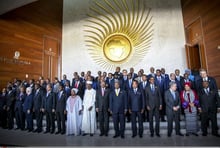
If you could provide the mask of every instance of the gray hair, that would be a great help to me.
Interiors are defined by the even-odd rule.
[[[176,82],[171,81],[169,84],[170,88],[171,87],[174,85],[176,85]]]
[[[32,88],[31,87],[27,87],[26,90],[26,92],[28,95],[32,93]]]

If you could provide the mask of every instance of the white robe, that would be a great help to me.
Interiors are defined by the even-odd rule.
[[[91,90],[86,89],[85,92],[83,102],[84,109],[83,109],[82,126],[82,132],[87,133],[94,134],[96,129],[96,118],[95,105],[96,95],[96,91],[93,89],[89,89]],[[92,110],[91,111],[87,110],[92,106]]]
[[[77,96],[73,99],[76,99],[74,104],[72,112],[71,111],[70,101],[72,96],[68,96],[70,97],[68,98],[66,103],[67,117],[67,128],[66,135],[70,135],[74,134],[75,135],[79,135],[81,130],[82,116],[83,115],[79,115],[79,111],[82,110],[82,101],[80,97],[78,96]]]

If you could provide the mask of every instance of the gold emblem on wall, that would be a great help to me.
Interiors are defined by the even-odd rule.
[[[134,66],[143,59],[147,52],[150,46],[153,34],[153,28],[152,17],[150,14],[150,9],[145,6],[144,0],[99,0],[94,2],[90,8],[88,15],[90,17],[86,20],[85,31],[85,38],[86,45],[93,60],[98,64],[104,68],[108,70],[113,70],[116,66],[127,67]]]

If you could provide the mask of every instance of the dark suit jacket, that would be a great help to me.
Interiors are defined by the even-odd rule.
[[[220,99],[217,91],[215,90],[213,90],[210,88],[208,96],[205,92],[204,89],[201,89],[199,93],[199,103],[202,110],[202,112],[206,112],[210,111],[216,113],[218,107],[219,109],[220,107]]]
[[[113,113],[113,114],[120,113],[120,114],[124,114],[125,110],[126,112],[128,107],[127,104],[127,95],[125,91],[121,89],[120,90],[119,94],[120,95],[116,96],[116,93],[114,89],[110,94],[110,103],[109,101],[110,111],[114,112]]]
[[[39,89],[38,93],[36,95],[36,89],[35,91],[33,95],[34,95],[33,100],[34,103],[32,104],[34,104],[33,107],[35,110],[41,110],[39,109],[43,108],[43,100],[44,94],[43,90]]]
[[[146,105],[150,107],[150,109],[156,108],[155,107],[159,109],[160,105],[162,105],[162,99],[160,89],[158,86],[155,86],[155,91],[153,92],[151,91],[151,87],[150,85],[148,86],[147,87],[145,91],[146,99]]]
[[[131,89],[128,93],[128,108],[132,111],[137,111],[139,112],[143,109],[145,109],[145,99],[144,94],[142,89],[138,88],[136,94],[135,93],[133,89]]]
[[[14,109],[15,101],[15,95],[14,91],[12,91],[6,95],[6,106],[13,110]]]
[[[173,107],[175,107],[179,106],[180,109],[181,105],[180,107],[181,104],[180,97],[178,92],[176,91],[175,93],[176,99],[174,100],[173,96],[170,91],[169,89],[165,92],[165,96],[166,110],[167,114],[172,114],[173,112]]]
[[[43,108],[48,112],[52,112],[52,109],[57,109],[55,108],[56,106],[56,100],[55,93],[51,91],[48,95],[49,96],[45,96],[48,94],[46,93],[44,97],[44,102],[43,106],[45,106]]]
[[[209,77],[208,75],[208,80],[210,89],[212,90],[216,90],[217,92],[218,88],[216,82],[216,81],[213,77]],[[197,92],[200,92],[203,88],[203,84],[202,86],[203,80],[202,78],[196,81],[196,88]]]
[[[131,85],[129,85],[129,80],[128,78],[126,82],[125,80],[124,88],[123,89],[128,92],[129,91],[132,89],[132,82],[133,80],[131,78]]]
[[[61,96],[60,97],[59,99],[59,92],[57,93],[56,98],[56,112],[60,112],[63,113],[64,111],[65,109],[66,111],[66,105],[67,97],[65,91],[63,91]]]
[[[83,98],[85,88],[83,82],[79,81],[78,88],[77,86],[78,92],[77,94],[82,98]],[[72,88],[76,88],[75,85],[76,81],[74,81],[72,85]]]
[[[33,105],[33,96],[31,93],[30,95],[26,95],[23,108],[23,112],[27,112],[27,110],[30,110],[31,112]]]
[[[0,94],[0,111],[2,111],[4,106],[6,105],[6,95],[8,94],[2,95],[4,94]]]
[[[161,81],[160,83],[158,79],[156,75],[155,79],[155,83],[158,87],[159,86],[161,95],[163,98],[164,95],[166,85],[165,87],[166,84],[165,79],[165,78],[161,76]]]
[[[96,100],[95,105],[97,109],[98,107],[99,111],[108,111],[109,107],[109,101],[110,93],[110,89],[106,88],[105,87],[104,96],[102,96],[102,90],[101,88],[97,90],[96,93]]]
[[[17,110],[22,111],[23,106],[26,96],[26,94],[23,94],[21,97],[19,93],[16,97],[15,105],[14,110]]]

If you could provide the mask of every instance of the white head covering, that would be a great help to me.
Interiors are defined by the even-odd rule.
[[[76,88],[72,88],[72,91],[76,92],[74,93],[77,94],[78,93],[78,89]]]
[[[92,85],[92,81],[86,81],[86,84],[88,84]]]

